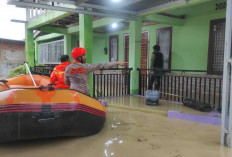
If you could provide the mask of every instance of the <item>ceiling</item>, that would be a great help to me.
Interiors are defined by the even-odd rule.
[[[178,0],[121,0],[121,2],[115,3],[114,3],[110,0],[89,0],[85,2],[87,4],[91,4],[103,6],[113,8],[117,8],[126,10],[131,11],[137,12],[141,11],[154,7],[159,6],[164,4],[173,2]]]
[[[138,16],[149,11],[159,9],[165,7],[170,6],[181,3],[186,3],[191,0],[120,0],[117,3],[112,0],[8,0],[8,4],[16,5],[17,7],[32,8],[63,11],[73,13],[68,16],[50,23],[46,25],[62,28],[68,28],[73,26],[78,25],[79,17],[79,13],[84,14],[93,15],[94,20],[104,17],[110,17],[115,18],[124,19],[122,30],[128,28],[128,20],[134,20]],[[199,5],[187,6],[183,8],[179,8],[174,10],[167,10],[164,12],[158,14],[165,16],[176,18],[184,18],[190,14],[196,14],[203,11],[207,13],[206,9],[215,9],[214,5],[216,5],[209,1]],[[111,31],[106,27],[102,28],[96,28],[98,29],[93,31],[103,33],[108,33]],[[206,7],[210,5],[211,3],[212,7]],[[144,19],[147,24],[147,19]],[[219,1],[225,1],[221,0]]]
[[[12,4],[17,6],[20,7],[25,7],[25,8],[29,7],[46,9],[63,11],[75,13],[80,14],[78,13],[86,14],[103,17],[108,17],[119,18],[129,20],[133,20],[138,15],[149,10],[168,5],[173,5],[177,3],[182,3],[190,0],[117,0],[120,2],[113,2],[113,0],[8,0],[8,4]]]

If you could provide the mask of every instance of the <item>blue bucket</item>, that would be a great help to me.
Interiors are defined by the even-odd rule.
[[[148,105],[155,106],[159,105],[160,92],[158,91],[151,90],[147,90],[145,94],[146,100],[146,104]]]

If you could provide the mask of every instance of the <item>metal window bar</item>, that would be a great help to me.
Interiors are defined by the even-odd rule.
[[[161,78],[161,82],[163,83],[164,88],[160,88],[161,98],[161,99],[165,99],[174,100],[179,102],[183,102],[186,98],[199,101],[203,103],[207,103],[213,106],[217,107],[221,106],[220,99],[221,101],[222,81],[222,76],[210,75],[206,75],[200,74],[199,76],[199,73],[206,73],[206,71],[200,70],[176,70],[172,69],[174,70],[164,70],[163,74]],[[150,77],[148,73],[140,71],[150,71],[153,69],[138,69],[139,73],[139,82],[149,81]],[[145,95],[145,91],[147,90],[148,85],[146,84],[141,84],[140,82],[139,87],[139,94],[141,95]],[[189,72],[194,74],[183,74],[183,71],[184,72]],[[182,72],[182,73],[173,73],[175,72]],[[155,89],[154,86],[153,84],[153,89]],[[146,79],[148,80],[143,80]]]
[[[31,67],[30,69],[32,73],[33,74],[42,75],[50,77],[51,74],[53,70],[56,65],[51,65],[49,66],[39,66]]]
[[[60,62],[59,57],[64,54],[64,40],[62,39],[63,40],[58,40],[50,42],[44,43],[38,45],[39,64],[59,64]]]
[[[114,69],[102,69],[97,72],[94,72],[93,78],[94,83],[93,90],[93,96],[96,97],[117,96],[126,95],[130,94],[130,75],[132,68],[116,68],[118,69],[112,68]]]

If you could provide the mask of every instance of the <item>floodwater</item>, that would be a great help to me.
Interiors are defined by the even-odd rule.
[[[182,113],[188,113],[198,115],[207,115],[207,113],[205,112],[201,112],[190,108],[182,105],[182,103],[171,101],[163,100],[159,100],[159,105],[157,106],[150,106],[145,104],[146,99],[144,98],[146,97],[135,95],[130,95],[132,96],[128,96],[110,97],[106,98],[102,99],[102,100],[107,102],[108,106],[120,108],[137,110],[142,111],[148,112],[157,113],[164,115],[166,115],[169,110],[173,110],[178,111]]]
[[[0,144],[0,157],[83,157],[232,157],[232,149],[227,148],[220,145],[220,126],[199,123],[176,119],[167,118],[165,112],[167,109],[177,109],[188,112],[198,112],[185,108],[181,105],[175,104],[169,102],[161,101],[159,106],[153,107],[144,105],[144,98],[132,96],[126,96],[128,97],[108,98],[104,100],[108,100],[107,117],[104,128],[97,134],[92,136],[79,138],[77,137],[68,137],[23,141]]]

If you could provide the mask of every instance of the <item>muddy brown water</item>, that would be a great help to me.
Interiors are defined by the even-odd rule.
[[[209,113],[205,112],[201,112],[190,108],[182,105],[182,103],[178,102],[162,100],[160,99],[159,101],[159,105],[155,106],[150,106],[145,104],[146,100],[145,97],[136,95],[130,95],[128,96],[110,97],[102,99],[102,100],[107,102],[108,106],[116,107],[120,108],[124,108],[142,111],[157,113],[161,114],[166,115],[169,110],[173,110],[178,111],[182,113],[186,113],[198,115],[206,115]]]
[[[145,101],[144,97],[130,96],[125,97],[109,98],[104,99],[108,102],[106,123],[101,131],[97,134],[92,136],[79,138],[77,137],[63,137],[13,142],[0,144],[0,157],[232,157],[232,149],[220,145],[220,126],[215,125],[211,125],[176,119],[171,119],[166,117],[166,112],[169,110],[175,110],[186,113],[198,114],[200,115],[204,113],[193,110],[172,102],[160,101],[160,105],[155,107],[145,105]]]
[[[199,123],[182,120],[168,118],[163,115],[151,113],[111,107],[107,107],[107,119],[104,128],[97,134],[92,136],[79,138],[77,137],[69,137],[46,139],[24,141],[0,144],[0,157],[70,157],[232,157],[232,149],[227,148],[220,145],[220,126],[203,124]]]

